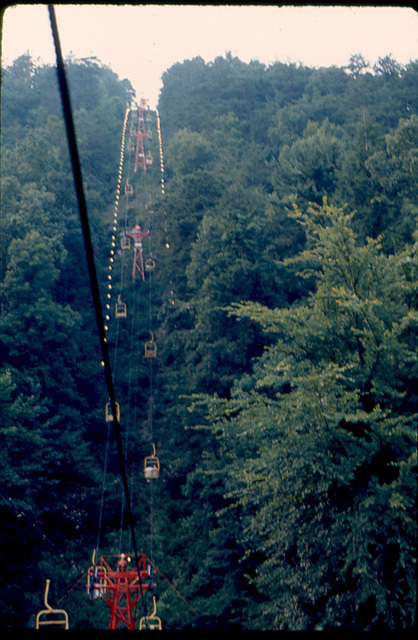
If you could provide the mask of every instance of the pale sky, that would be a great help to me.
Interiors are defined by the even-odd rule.
[[[151,107],[155,108],[162,84],[161,79],[162,73],[175,63],[198,56],[209,62],[229,51],[246,63],[253,59],[268,65],[276,61],[301,63],[311,67],[346,66],[352,54],[360,53],[373,65],[379,58],[391,54],[396,61],[402,64],[418,59],[418,14],[410,7],[325,6],[213,5],[106,5],[82,4],[78,5],[58,4],[55,8],[64,58],[71,53],[77,58],[96,56],[100,62],[109,66],[121,79],[128,78],[136,91],[136,98],[148,98]],[[2,66],[6,66],[28,51],[36,63],[56,64],[47,5],[18,4],[5,10],[2,29]]]

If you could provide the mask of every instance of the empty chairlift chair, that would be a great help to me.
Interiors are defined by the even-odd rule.
[[[162,623],[160,618],[156,614],[156,599],[153,595],[153,613],[149,616],[145,616],[141,617],[139,624],[139,630],[162,630]]]
[[[157,353],[157,347],[153,337],[153,333],[151,333],[151,340],[144,343],[144,357],[147,358],[155,358]]]
[[[123,302],[121,301],[121,297],[122,296],[118,295],[118,299],[116,304],[115,305],[115,317],[118,318],[126,318],[127,316],[127,305]]]
[[[48,578],[46,581],[46,586],[44,596],[44,602],[46,609],[39,611],[36,616],[35,626],[36,630],[43,626],[47,625],[52,626],[64,625],[64,629],[69,629],[69,620],[68,615],[66,611],[61,609],[53,609],[48,603],[48,594],[50,582]]]
[[[130,248],[130,238],[125,235],[122,235],[121,238],[121,249],[124,250],[129,250]]]
[[[109,401],[106,405],[105,415],[106,417],[106,422],[109,422],[114,420],[111,404]],[[119,403],[115,402],[116,408],[116,416],[118,423],[120,419],[120,410]]]

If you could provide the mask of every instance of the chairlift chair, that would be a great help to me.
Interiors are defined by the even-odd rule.
[[[107,594],[107,582],[104,576],[98,576],[99,570],[99,566],[94,564],[95,551],[93,554],[93,565],[89,569],[87,573],[87,582],[86,586],[88,595],[89,595],[90,599],[95,600],[102,598]],[[102,567],[102,571],[106,571],[106,567]]]
[[[148,271],[152,271],[155,267],[155,261],[150,255],[145,261],[145,270]]]
[[[144,476],[148,482],[155,479],[159,479],[160,468],[160,464],[159,459],[156,454],[154,443],[153,445],[153,452],[151,456],[147,456],[144,460]]]
[[[127,181],[125,185],[125,195],[132,195],[133,193],[133,186]]]
[[[127,307],[126,303],[122,302],[120,294],[119,293],[117,302],[115,305],[115,317],[118,318],[126,318],[127,316]]]
[[[130,238],[124,235],[121,238],[121,249],[124,250],[129,250],[130,248]]]
[[[107,570],[105,566],[100,567],[96,562],[96,551],[94,548],[92,556],[92,563],[87,572],[87,583],[86,585],[87,593],[92,600],[96,600],[105,597],[107,594],[107,583],[105,575]],[[99,575],[99,567],[102,574],[103,575]]]
[[[64,625],[64,629],[69,629],[69,620],[68,615],[66,611],[62,609],[53,609],[48,603],[48,595],[50,582],[47,578],[44,596],[44,602],[46,609],[39,611],[36,616],[35,628],[39,630],[40,626],[49,625]],[[45,616],[55,616],[52,618]]]
[[[106,413],[105,411],[106,418],[106,422],[113,421],[114,419],[111,404],[109,401],[106,405]],[[115,402],[116,408],[116,414],[117,420],[119,423],[120,417],[120,410],[119,403]]]
[[[160,618],[156,614],[156,599],[153,595],[153,613],[149,616],[145,616],[141,617],[139,624],[139,630],[162,630],[162,623]]]
[[[157,347],[153,337],[153,334],[151,332],[151,340],[146,342],[145,341],[144,350],[144,356],[147,358],[155,358],[156,356],[157,351]]]

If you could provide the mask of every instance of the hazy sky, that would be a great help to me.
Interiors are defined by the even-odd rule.
[[[378,58],[390,54],[402,65],[418,58],[418,14],[409,7],[310,6],[226,5],[97,5],[91,4],[59,5],[55,6],[64,58],[72,52],[76,58],[95,56],[103,63],[109,65],[120,78],[128,78],[137,93],[137,98],[149,98],[151,107],[156,106],[163,72],[175,63],[198,56],[208,62],[229,51],[246,63],[254,59],[267,64],[277,61],[286,62],[300,62],[309,66],[346,66],[352,54],[360,53],[373,65]],[[55,58],[47,5],[20,4],[7,8],[3,16],[2,39],[2,66],[7,65],[28,50],[35,62],[54,64]]]

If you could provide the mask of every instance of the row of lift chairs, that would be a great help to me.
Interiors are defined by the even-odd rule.
[[[48,602],[48,597],[50,581],[48,578],[46,585],[44,596],[44,604],[46,608],[37,613],[35,623],[35,628],[38,629],[46,625],[55,627],[62,626],[66,629],[69,629],[69,621],[67,612],[65,610],[52,608]],[[155,449],[155,445],[151,444],[153,448],[152,455],[145,457],[144,462],[144,475],[147,482],[158,479],[160,474],[160,462]],[[162,629],[161,621],[156,615],[156,604],[155,597],[153,597],[153,611],[151,615],[140,619],[139,629]],[[151,340],[144,343],[144,358],[155,358],[157,351],[156,345],[152,332],[151,335]],[[115,318],[127,318],[127,305],[122,300],[119,294],[115,309]],[[155,266],[155,262],[151,256],[145,260],[145,271],[151,271]],[[110,402],[106,404],[106,422],[114,420]],[[121,239],[121,249],[130,249],[130,239],[124,235]],[[125,187],[125,195],[133,195],[133,186],[127,181]],[[152,165],[153,159],[150,150],[145,156],[145,164],[148,166]],[[116,415],[118,422],[120,418],[120,408],[119,403],[116,403]],[[148,131],[146,136],[151,137],[151,132]],[[131,142],[132,149],[134,148]]]
[[[144,474],[145,478],[148,482],[152,480],[158,479],[160,474],[160,462],[158,457],[156,454],[155,446],[156,445],[152,444],[153,450],[152,454],[144,458]],[[110,401],[106,405],[106,422],[110,422],[114,421],[114,418]],[[120,418],[120,406],[117,402],[115,403],[116,409],[116,416],[118,423]]]
[[[144,475],[148,482],[159,478],[160,466],[159,458],[156,455],[154,443],[152,455],[145,458],[144,463]],[[144,358],[155,358],[157,354],[157,348],[152,331],[151,331],[151,340],[144,342]],[[127,318],[127,305],[121,299],[120,293],[115,306],[115,318]],[[145,261],[144,266],[146,271],[152,271],[155,266],[155,262],[151,255]],[[130,238],[125,235],[121,237],[121,246],[122,250],[130,250]],[[106,404],[106,422],[113,421],[113,415],[110,402]],[[133,191],[132,185],[127,181],[125,187],[125,195],[132,195]],[[152,164],[152,157],[149,151],[146,157],[146,164]],[[120,408],[118,403],[116,403],[117,420],[119,421],[120,417]]]

